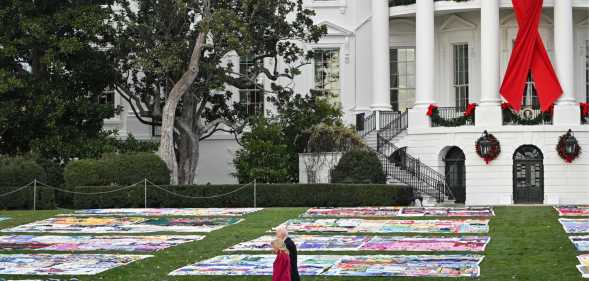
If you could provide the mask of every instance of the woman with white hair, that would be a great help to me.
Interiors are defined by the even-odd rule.
[[[295,244],[292,239],[288,238],[288,229],[284,226],[279,226],[276,231],[276,235],[277,239],[284,241],[284,243],[289,253],[290,258],[291,270],[291,281],[301,281],[298,270],[297,257],[297,249]]]

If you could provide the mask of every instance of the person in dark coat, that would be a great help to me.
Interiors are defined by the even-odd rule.
[[[293,240],[288,237],[288,232],[285,226],[280,226],[276,231],[276,237],[284,242],[289,253],[291,266],[291,281],[300,281],[301,279],[298,270],[297,248]]]

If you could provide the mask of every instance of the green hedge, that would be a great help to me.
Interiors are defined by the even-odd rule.
[[[30,183],[36,179],[42,182],[46,182],[46,174],[43,168],[33,160],[21,158],[16,158],[0,157],[0,195],[6,194],[15,191],[21,187]],[[0,197],[0,209],[33,209],[33,186],[9,195]],[[37,188],[37,209],[52,209],[55,205],[55,199],[53,190],[49,189]]]
[[[262,207],[310,207],[314,206],[325,207],[377,206],[409,205],[411,193],[410,188],[387,185],[357,185],[335,184],[311,184],[307,185],[287,184],[257,184],[257,206]],[[191,199],[175,196],[148,185],[148,194],[147,198],[148,206],[153,208],[164,207],[249,207],[253,206],[253,186],[249,186],[238,192],[221,198]],[[114,193],[99,195],[75,195],[74,207],[78,209],[93,208],[135,208],[144,206],[144,186],[140,186],[132,189]],[[165,186],[166,189],[183,195],[194,197],[207,197],[227,193],[237,189],[241,185],[194,185],[192,186]],[[80,187],[75,190],[81,192],[97,192],[113,190],[118,187]]]
[[[131,153],[129,154],[111,154],[97,160],[91,159],[72,161],[66,167],[64,173],[65,187],[70,189],[80,186],[89,186],[130,185],[138,182],[146,178],[157,184],[169,184],[169,172],[164,162],[155,153]]]
[[[65,188],[71,190],[81,186],[125,186],[137,183],[146,178],[157,184],[169,184],[170,180],[169,176],[169,172],[165,163],[155,153],[131,153],[127,154],[111,154],[97,160],[89,159],[70,162],[66,167],[64,172]],[[71,207],[73,203],[73,196],[59,192],[58,199],[60,206]]]

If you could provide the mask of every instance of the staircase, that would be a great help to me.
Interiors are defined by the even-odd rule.
[[[369,147],[376,152],[381,162],[388,179],[388,184],[395,184],[402,183],[411,187],[415,195],[424,198],[424,201],[433,200],[432,204],[440,204],[446,201],[454,199],[446,183],[445,176],[425,164],[415,157],[406,152],[406,148],[399,148],[394,144],[407,135],[408,121],[408,112],[379,111],[381,112],[374,112],[365,118],[363,130],[359,132]]]

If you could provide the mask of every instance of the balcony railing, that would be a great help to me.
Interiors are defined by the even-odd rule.
[[[431,116],[432,123],[432,127],[448,127],[469,126],[473,126],[475,123],[475,115],[473,111],[465,117],[465,109],[462,107],[438,107],[436,112]]]
[[[552,113],[548,112],[543,112],[539,109],[533,108],[524,108],[517,112],[511,109],[502,109],[503,121],[503,125],[553,125],[553,118]]]
[[[386,128],[392,125],[393,121],[397,120],[402,113],[398,111],[380,111],[379,121],[379,127],[381,130]]]
[[[416,2],[416,0],[389,0],[389,5],[390,7],[397,6],[401,6],[415,4]],[[462,2],[471,1],[469,0],[434,0],[434,2],[443,1],[447,1]]]
[[[377,120],[376,111],[374,111],[367,116],[366,117],[364,113],[358,114],[356,116],[356,128],[359,135],[363,137],[367,136],[367,135],[376,130],[376,124]]]

